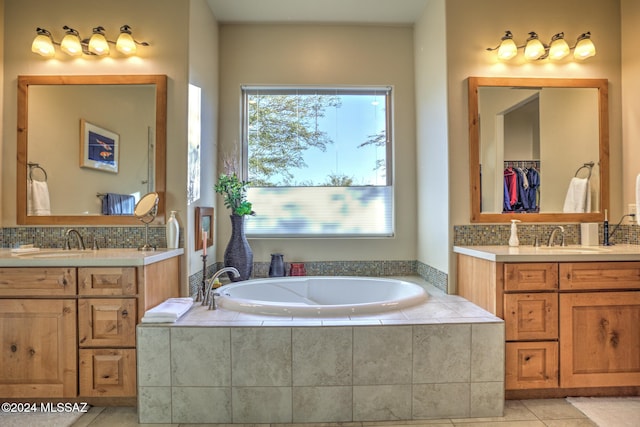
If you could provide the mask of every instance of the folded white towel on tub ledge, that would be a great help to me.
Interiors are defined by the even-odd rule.
[[[142,323],[164,323],[175,322],[191,308],[194,302],[193,298],[189,297],[182,298],[171,298],[156,306],[146,311],[142,319]]]

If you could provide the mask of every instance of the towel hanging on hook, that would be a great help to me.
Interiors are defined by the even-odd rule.
[[[585,163],[580,167],[579,167],[574,176],[574,177],[578,177],[578,173],[583,169],[588,169],[588,173],[587,180],[589,180],[591,176],[593,167],[594,167],[595,164],[592,160],[591,162]]]
[[[29,168],[29,178],[32,182],[33,180],[33,173],[34,169],[38,169],[43,173],[44,177],[43,181],[45,182],[49,179],[48,178],[47,174],[44,168],[39,165],[41,164],[29,162],[27,164]]]

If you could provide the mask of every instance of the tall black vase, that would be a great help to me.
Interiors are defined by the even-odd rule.
[[[224,254],[224,267],[234,267],[240,272],[240,277],[235,277],[230,273],[228,273],[230,280],[235,282],[249,279],[251,275],[253,267],[253,254],[245,235],[244,228],[244,216],[235,215],[231,215],[232,233]]]

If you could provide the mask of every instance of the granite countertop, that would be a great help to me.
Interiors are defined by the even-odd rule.
[[[579,262],[602,261],[640,261],[640,245],[617,244],[610,246],[588,246],[572,245],[563,247],[559,246],[550,247],[544,246],[537,247],[527,246],[510,247],[506,246],[454,246],[453,251],[457,253],[496,262]]]
[[[72,250],[50,249],[40,249],[36,251],[16,253],[10,249],[0,249],[0,267],[76,267],[89,266],[93,267],[128,266],[144,266],[184,254],[184,249],[159,249],[155,251],[140,251],[136,249],[122,248],[106,248],[98,250]]]

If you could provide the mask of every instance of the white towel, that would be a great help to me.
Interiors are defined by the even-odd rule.
[[[565,199],[563,210],[564,213],[582,213],[590,211],[590,206],[587,207],[587,203],[590,205],[590,187],[588,178],[581,178],[573,177],[570,182]]]
[[[636,180],[636,216],[637,224],[640,225],[640,174],[638,174]]]
[[[27,188],[27,207],[28,215],[42,216],[42,215],[51,215],[50,206],[50,200],[48,186],[45,181],[29,180]]]
[[[194,301],[192,297],[186,297],[182,298],[171,298],[160,304],[146,311],[142,319],[142,323],[161,323],[174,322],[187,312],[192,306]]]

